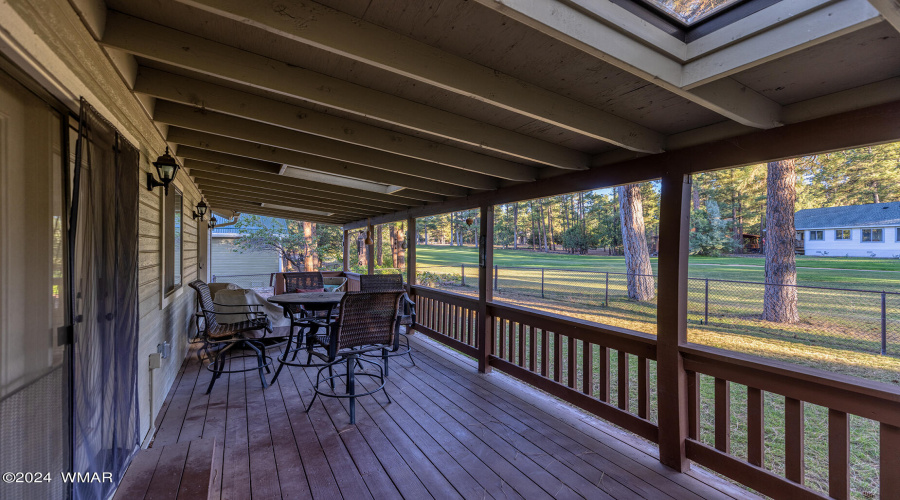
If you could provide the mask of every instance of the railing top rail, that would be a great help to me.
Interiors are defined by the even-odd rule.
[[[900,388],[890,384],[862,379],[817,369],[696,344],[687,344],[679,348],[684,357],[685,369],[727,380],[759,389],[893,425],[900,426]]]
[[[415,285],[411,287],[411,289],[415,295],[442,300],[458,305],[469,308],[476,308],[478,304],[478,299],[466,295],[432,288],[420,285]]]
[[[579,319],[571,318],[548,312],[497,302],[488,302],[488,309],[490,314],[512,321],[521,322],[528,325],[562,334],[585,341],[611,348],[646,357],[655,361],[656,355],[657,340],[655,335],[607,325],[602,325]]]

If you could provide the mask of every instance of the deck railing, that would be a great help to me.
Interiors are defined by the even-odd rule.
[[[848,415],[855,415],[880,423],[880,498],[900,498],[900,390],[888,385],[694,344],[679,348],[688,382],[686,406],[689,428],[685,454],[689,459],[767,495],[779,498],[825,498],[821,493],[804,486],[804,403],[828,408],[828,494],[835,498],[850,498],[850,431]],[[488,355],[489,365],[653,442],[659,443],[659,431],[654,414],[657,402],[653,377],[658,346],[654,335],[601,325],[540,311],[489,301],[486,309],[494,335]],[[409,290],[417,305],[417,330],[469,356],[480,356],[478,300],[468,296],[415,285]],[[785,472],[783,476],[763,467],[765,448],[765,392],[784,397]],[[746,459],[731,453],[731,382],[747,386]],[[714,378],[714,446],[700,440],[701,409],[699,388],[701,375]]]

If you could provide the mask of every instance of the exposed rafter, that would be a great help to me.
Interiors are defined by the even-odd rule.
[[[154,111],[154,120],[165,124],[290,150],[379,170],[370,175],[384,178],[384,182],[402,185],[404,184],[387,180],[392,174],[402,174],[413,177],[451,184],[472,189],[494,189],[499,186],[497,179],[484,175],[449,167],[443,168],[436,164],[354,145],[263,123],[192,107],[167,101],[158,101]]]
[[[896,31],[900,32],[900,1],[896,0],[868,0],[871,5],[878,10],[881,15]]]
[[[780,106],[776,103],[734,81],[721,82],[710,88],[691,91],[682,89],[682,61],[663,51],[636,40],[616,27],[614,19],[608,25],[589,15],[590,6],[575,7],[564,2],[555,1],[537,2],[530,0],[476,0],[481,4],[499,11],[507,16],[676,94],[742,124],[758,128],[771,128],[780,125]],[[615,6],[619,15],[635,17],[631,13]],[[684,44],[671,37],[670,45]],[[676,48],[675,53],[684,53]]]
[[[192,151],[204,151],[182,146],[178,147],[178,155],[185,157],[184,165],[192,173],[204,172],[220,177],[231,177],[237,182],[244,182],[248,185],[256,184],[262,187],[304,190],[324,196],[339,197],[353,201],[358,201],[374,207],[393,208],[399,209],[409,206],[424,205],[423,201],[387,194],[344,187],[336,185],[298,179],[257,170],[231,166],[232,163],[242,163],[238,161],[227,161],[223,164],[191,159],[195,157],[206,158],[203,154],[193,154]]]
[[[468,189],[461,187],[402,174],[398,174],[350,163],[333,160],[286,149],[262,145],[252,142],[175,127],[170,127],[167,138],[169,142],[202,148],[272,162],[290,165],[310,170],[317,171],[379,183],[402,186],[431,194],[425,194],[422,201],[441,201],[444,196],[464,196],[468,194]]]
[[[369,117],[394,125],[529,160],[566,169],[584,169],[588,164],[589,158],[583,153],[502,128],[308,70],[116,12],[110,11],[107,17],[107,25],[102,43],[107,46],[174,66],[317,103],[326,106]]]
[[[653,153],[663,151],[663,136],[635,123],[509,76],[413,39],[314,2],[272,4],[267,0],[182,0],[183,2],[223,17],[228,17],[289,39],[401,75],[405,77],[487,103],[497,107],[631,150]]]
[[[154,97],[271,124],[290,129],[395,154],[510,180],[529,181],[536,179],[534,167],[380,128],[302,107],[151,68],[140,68],[134,91]]]

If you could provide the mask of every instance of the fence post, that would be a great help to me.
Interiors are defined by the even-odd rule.
[[[465,264],[461,264],[461,286],[466,286],[465,277]]]
[[[604,305],[609,308],[609,301],[608,297],[609,293],[609,271],[604,274],[606,275],[605,284],[605,296]]]
[[[708,325],[708,315],[709,285],[709,281],[708,277],[705,281],[705,287],[704,316],[704,320],[703,324]]]
[[[499,289],[498,284],[498,269],[499,269],[497,265],[495,265],[494,268],[494,281],[493,288],[495,292]]]
[[[881,354],[886,356],[886,333],[887,329],[886,318],[886,293],[882,290],[881,297]]]
[[[544,298],[544,277],[545,269],[543,268],[541,268],[541,297]]]

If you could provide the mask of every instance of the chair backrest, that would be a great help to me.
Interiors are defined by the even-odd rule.
[[[403,290],[403,279],[402,274],[396,274],[368,275],[360,275],[360,291],[367,292],[390,291]]]
[[[324,280],[321,272],[293,272],[293,273],[283,273],[285,284],[285,293],[293,293],[299,290],[320,290],[324,289]]]
[[[195,280],[189,283],[189,286],[197,292],[198,296],[198,303],[204,315],[207,330],[218,326],[216,319],[214,303],[208,284],[200,280]]]
[[[398,317],[397,313],[402,292],[398,290],[383,292],[346,292],[341,302],[339,315],[336,327],[336,346],[338,351],[366,345],[379,344],[392,344],[397,327]]]

